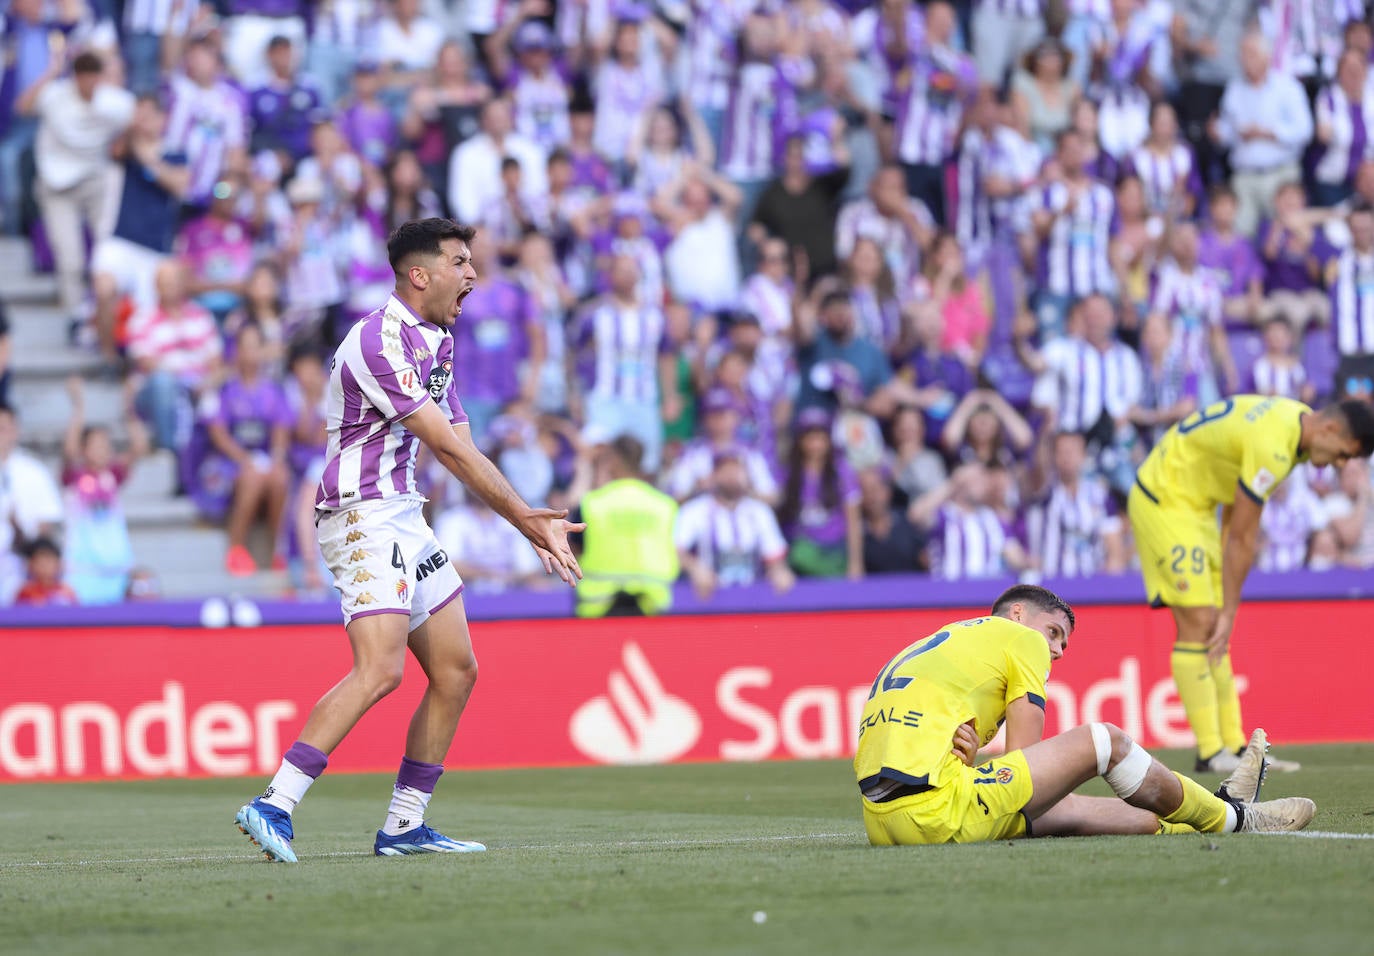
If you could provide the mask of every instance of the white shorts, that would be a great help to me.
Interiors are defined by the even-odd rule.
[[[157,268],[169,257],[153,250],[116,236],[108,236],[98,241],[93,250],[90,270],[92,274],[108,274],[114,277],[119,292],[130,296],[137,307],[152,307],[157,304],[156,283],[155,279]]]
[[[320,513],[316,523],[322,555],[334,576],[334,586],[340,593],[345,625],[358,617],[387,613],[408,614],[410,632],[462,593],[463,583],[422,515],[423,499],[392,499],[364,502],[348,510]]]

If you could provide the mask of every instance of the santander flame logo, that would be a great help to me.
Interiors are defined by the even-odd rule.
[[[572,742],[584,756],[603,763],[642,764],[671,761],[687,753],[701,736],[701,721],[696,711],[685,700],[667,693],[639,646],[632,641],[622,647],[622,669],[612,670],[608,678],[608,693],[596,696],[579,707],[572,716],[569,729]]]

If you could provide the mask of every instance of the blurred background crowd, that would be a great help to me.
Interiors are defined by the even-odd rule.
[[[226,531],[228,574],[278,573],[280,589],[324,593],[310,514],[324,446],[322,407],[329,351],[353,321],[383,304],[393,281],[384,251],[388,230],[410,218],[448,214],[481,230],[472,247],[480,278],[456,329],[455,376],[476,437],[531,503],[593,509],[607,483],[642,478],[678,503],[660,576],[685,575],[700,594],[765,579],[784,591],[800,576],[849,577],[919,570],[943,579],[1119,573],[1134,559],[1120,505],[1149,446],[1171,424],[1224,395],[1247,390],[1317,402],[1374,391],[1374,40],[1364,3],[1342,0],[929,0],[9,0],[0,23],[0,229],[30,238],[39,268],[53,270],[70,341],[100,357],[99,376],[122,383],[127,424],[85,427],[78,380],[58,475],[22,448],[22,408],[0,410],[0,600],[91,603],[155,593],[122,523],[119,488],[142,455],[176,456],[179,491]],[[1366,460],[1333,472],[1302,467],[1264,510],[1262,568],[1374,566],[1374,488]],[[537,587],[544,579],[528,547],[487,509],[423,464],[439,537],[473,588]]]

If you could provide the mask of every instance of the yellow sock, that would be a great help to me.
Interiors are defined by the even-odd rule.
[[[1190,778],[1174,772],[1183,789],[1183,799],[1181,805],[1173,812],[1161,817],[1161,826],[1168,824],[1186,824],[1201,832],[1222,832],[1228,829],[1228,822],[1234,825],[1234,811],[1227,803],[1208,791]]]
[[[1194,827],[1186,823],[1178,823],[1168,822],[1161,818],[1156,835],[1166,835],[1189,834],[1198,832]]]
[[[1175,644],[1171,659],[1171,668],[1178,692],[1190,724],[1196,737],[1199,757],[1210,758],[1224,747],[1219,723],[1217,686],[1202,643],[1179,642]]]
[[[1216,699],[1219,730],[1224,748],[1233,752],[1244,748],[1248,741],[1243,731],[1239,696],[1234,679],[1231,660],[1228,654],[1218,662],[1210,663],[1210,670],[1216,690]]]

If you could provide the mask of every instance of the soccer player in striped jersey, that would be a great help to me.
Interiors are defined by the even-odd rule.
[[[481,851],[483,844],[450,839],[425,824],[426,809],[477,673],[461,596],[464,585],[424,519],[415,477],[416,457],[422,442],[444,467],[530,540],[545,569],[572,585],[582,574],[566,537],[586,526],[566,521],[567,511],[530,508],[474,444],[452,375],[453,343],[450,333],[476,280],[468,244],[476,231],[447,219],[424,219],[402,224],[388,240],[388,256],[396,277],[395,291],[385,305],[353,326],[335,354],[330,370],[327,462],[315,500],[321,550],[334,575],[354,658],[353,668],[316,704],[265,793],[239,809],[235,822],[273,861],[294,862],[292,812],[326,765],[328,757],[367,710],[399,685],[408,648],[430,681],[409,726],[399,772],[385,821],[373,844],[376,855]]]

